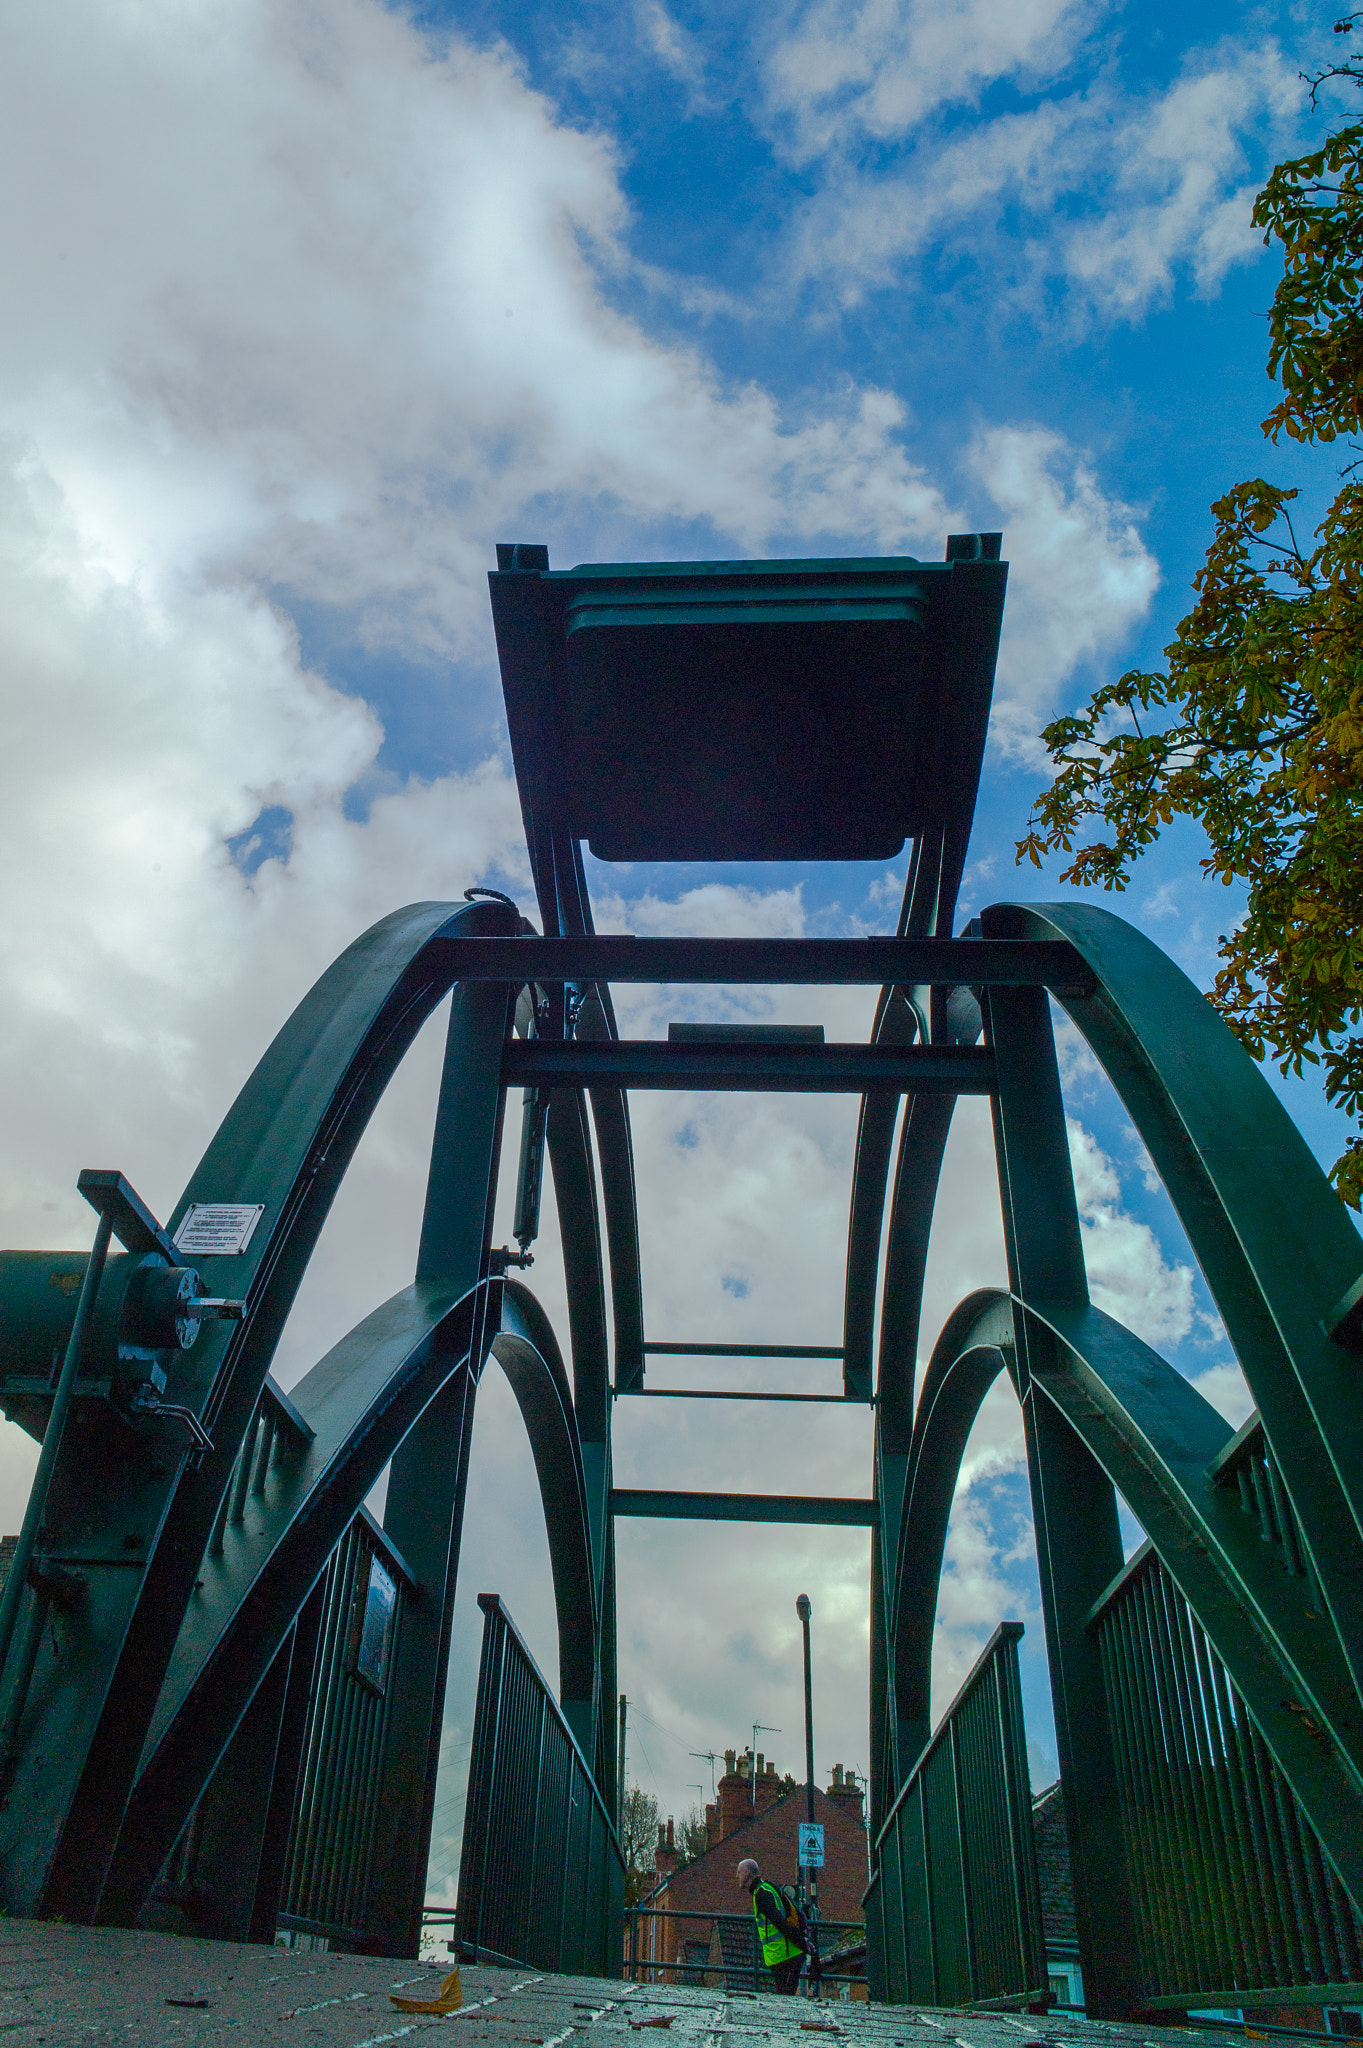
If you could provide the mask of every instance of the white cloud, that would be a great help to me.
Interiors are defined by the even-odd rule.
[[[1006,754],[1038,767],[1047,759],[1036,736],[1039,725],[1058,706],[1065,683],[1081,664],[1120,645],[1145,614],[1160,578],[1157,564],[1143,544],[1131,509],[1105,496],[1089,463],[1052,431],[1007,426],[981,432],[968,451],[968,470],[986,490],[1004,526],[1004,550],[1011,567],[991,733]]]
[[[975,102],[984,88],[1001,79],[1049,75],[1067,60],[1081,34],[1092,24],[1093,9],[1073,0],[956,0],[944,7],[933,0],[813,0],[770,46],[764,69],[768,107],[787,133],[793,154],[807,158],[858,131],[882,139],[913,129],[940,106]]]
[[[1066,240],[1065,266],[1072,280],[1114,312],[1140,311],[1170,294],[1177,265],[1187,267],[1198,295],[1209,297],[1233,264],[1256,254],[1262,239],[1249,218],[1260,180],[1250,175],[1247,142],[1257,129],[1282,130],[1301,106],[1301,84],[1274,44],[1223,53],[1215,63],[1189,72],[1153,103],[1131,109],[1105,165],[1112,197],[1105,214],[1076,227]]]
[[[660,0],[637,0],[636,17],[641,38],[662,67],[687,86],[698,88],[703,80],[704,60],[700,46]]]
[[[611,928],[606,919],[624,921],[631,932],[649,936],[741,936],[802,937],[806,918],[801,885],[768,889],[714,882],[698,885],[666,900],[651,892],[626,899],[622,896],[598,897],[603,909],[597,925],[603,930]]]
[[[1072,1119],[1067,1122],[1085,1262],[1093,1304],[1116,1318],[1154,1348],[1180,1343],[1193,1328],[1193,1272],[1191,1266],[1167,1261],[1151,1228],[1130,1216],[1123,1206],[1120,1178],[1113,1164],[1088,1131]]]
[[[359,610],[371,635],[449,648],[486,634],[483,577],[493,537],[504,537],[528,503],[608,501],[638,519],[701,519],[755,551],[779,530],[858,535],[890,550],[944,527],[942,501],[897,448],[898,403],[886,393],[855,390],[789,432],[757,385],[728,391],[694,350],[661,345],[612,309],[601,279],[620,263],[626,214],[609,145],[559,122],[506,56],[449,41],[441,52],[375,0],[119,7],[88,0],[72,11],[26,10],[15,23],[0,91],[0,174],[27,199],[0,218],[11,317],[0,363],[0,421],[29,436],[89,560],[162,593],[172,574],[267,581],[319,603]]]
[[[818,136],[826,155],[822,179],[790,237],[786,261],[792,275],[830,283],[847,304],[895,281],[930,248],[947,242],[955,257],[964,224],[975,269],[988,277],[989,298],[1037,319],[1054,320],[1054,286],[1062,286],[1059,317],[1080,330],[1093,319],[1134,320],[1169,300],[1183,277],[1197,296],[1211,296],[1234,265],[1256,256],[1262,244],[1249,215],[1270,147],[1288,139],[1302,106],[1301,84],[1275,43],[1199,50],[1168,87],[1141,95],[1125,91],[1107,74],[1077,90],[1043,93],[1032,105],[949,127],[923,118],[929,107],[907,107],[895,151],[883,167],[865,164],[853,145],[861,123],[878,134],[867,110],[882,103],[877,92],[850,100]]]
[[[1216,1408],[1233,1427],[1238,1428],[1254,1411],[1254,1401],[1239,1365],[1232,1361],[1222,1361],[1192,1378],[1192,1384],[1212,1406]]]

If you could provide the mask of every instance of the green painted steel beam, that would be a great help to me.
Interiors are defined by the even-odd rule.
[[[871,1406],[870,1402],[842,1393],[824,1395],[735,1389],[691,1388],[644,1388],[636,1386],[615,1389],[617,1398],[666,1399],[674,1398],[830,1405]]]
[[[844,1354],[841,1347],[768,1344],[747,1344],[708,1342],[648,1341],[642,1347],[645,1354],[685,1357],[728,1357],[742,1359],[841,1360]]]
[[[1056,991],[1090,992],[1094,978],[1077,951],[1063,940],[1010,942],[981,939],[868,937],[861,939],[695,938],[643,938],[615,935],[545,937],[531,935],[504,939],[473,937],[450,941],[451,979],[539,983],[756,984],[833,986],[920,985],[1040,985]]]
[[[616,1488],[611,1490],[610,1505],[614,1517],[779,1523],[872,1528],[876,1521],[876,1503],[870,1499],[686,1492]]]
[[[994,1061],[985,1048],[843,1044],[707,1043],[645,1040],[586,1043],[539,1038],[508,1043],[503,1054],[502,1077],[507,1087],[576,1088],[609,1085],[633,1089],[871,1093],[991,1093],[994,1083]]]
[[[1034,1368],[1034,1391],[1085,1445],[1136,1514],[1170,1576],[1187,1599],[1356,1902],[1363,1900],[1363,1732],[1342,1644],[1311,1608],[1308,1582],[1290,1577],[1231,1492],[1214,1479],[1217,1454],[1234,1433],[1191,1384],[1123,1326],[1091,1306],[1033,1304],[1022,1311],[1031,1327],[1034,1360],[1049,1346],[1047,1362]],[[900,1571],[898,1619],[903,1657],[916,1656],[920,1684],[926,1679],[950,1481],[951,1461],[995,1372],[1017,1367],[1007,1326],[1011,1298],[999,1290],[982,1290],[966,1299],[948,1322],[925,1381],[923,1421]],[[1108,1586],[1106,1581],[1082,1619],[1088,1623]]]
[[[247,1300],[241,1323],[215,1325],[174,1363],[165,1397],[197,1414],[215,1446],[195,1467],[187,1466],[183,1429],[150,1429],[141,1437],[78,1431],[54,1478],[48,1525],[52,1547],[84,1550],[88,1588],[80,1631],[62,1649],[59,1672],[42,1651],[31,1696],[35,1704],[0,1822],[9,1909],[91,1919],[160,1689],[236,1457],[253,1416],[276,1343],[337,1190],[374,1108],[413,1038],[450,986],[432,942],[463,930],[492,935],[513,933],[517,915],[505,906],[422,903],[394,913],[360,936],[324,974],[279,1031],[229,1111],[165,1227],[172,1238],[190,1202],[262,1204],[265,1211],[244,1255],[195,1258],[211,1293]]]
[[[238,1527],[225,1527],[221,1555],[201,1558],[199,1594],[180,1632],[101,1898],[101,1917],[116,1924],[132,1924],[176,1839],[327,1561],[392,1455],[445,1384],[467,1369],[471,1343],[490,1343],[497,1319],[488,1320],[483,1294],[500,1287],[496,1281],[455,1303],[427,1288],[409,1287],[363,1321],[293,1391],[315,1434],[301,1454],[278,1462],[262,1504]]]
[[[1319,1577],[1337,1637],[1363,1697],[1363,1413],[1357,1359],[1326,1334],[1333,1311],[1363,1273],[1363,1240],[1266,1078],[1191,981],[1148,939],[1118,918],[1086,904],[1000,905],[982,913],[987,936],[1013,939],[1066,938],[1081,952],[1096,978],[1094,995],[1060,1000],[1100,1061],[1147,1147],[1192,1245],[1255,1401]]]

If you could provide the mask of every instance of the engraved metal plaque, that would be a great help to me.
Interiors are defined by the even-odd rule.
[[[245,1251],[264,1210],[262,1204],[192,1204],[175,1233],[173,1240],[177,1250],[188,1254],[211,1255],[239,1255]]]

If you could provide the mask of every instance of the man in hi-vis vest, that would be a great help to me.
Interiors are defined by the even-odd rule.
[[[736,1870],[737,1881],[750,1895],[764,1964],[771,1973],[778,1993],[792,1994],[797,1990],[804,1953],[798,1922],[793,1919],[793,1910],[776,1885],[761,1879],[759,1865],[754,1859],[746,1858],[738,1863]]]

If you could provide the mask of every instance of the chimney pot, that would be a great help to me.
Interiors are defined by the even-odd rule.
[[[736,1751],[733,1749],[729,1749],[724,1752],[726,1771],[727,1774],[731,1775],[735,1772],[736,1756]]]

